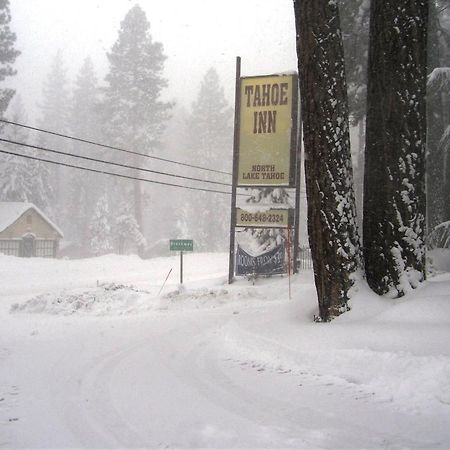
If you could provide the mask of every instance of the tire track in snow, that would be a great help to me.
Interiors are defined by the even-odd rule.
[[[80,446],[87,448],[91,447],[103,448],[129,446],[140,446],[134,438],[136,433],[121,418],[111,401],[110,382],[113,370],[135,347],[143,344],[135,344],[124,349],[101,354],[78,367],[73,367],[72,357],[66,356],[57,366],[65,368],[61,374],[61,369],[55,368],[56,373],[58,373],[58,383],[52,387],[55,408],[59,411],[65,423]],[[67,394],[61,397],[61,392]]]
[[[233,351],[223,352],[227,348],[223,341],[230,329],[227,323],[237,323],[228,312],[174,315],[166,318],[163,325],[152,319],[148,324],[149,331],[143,340],[141,332],[120,342],[121,349],[95,355],[79,367],[74,367],[75,362],[66,362],[65,375],[67,379],[59,383],[58,391],[69,383],[69,403],[60,407],[75,436],[84,447],[247,447],[270,448],[283,446],[292,448],[331,447],[338,437],[354,447],[433,447],[433,442],[418,442],[408,436],[409,428],[416,425],[403,415],[400,420],[381,404],[375,404],[371,398],[354,398],[363,394],[356,382],[345,385],[319,373],[311,372],[307,367],[302,371],[286,362],[281,366],[271,366],[258,354],[251,358],[244,339],[240,342],[243,352],[233,355]],[[256,350],[271,350],[270,341],[248,332],[249,341],[258,343]],[[247,333],[234,324],[231,330],[238,342]],[[429,424],[424,424],[418,427],[426,429]],[[294,360],[300,355],[294,351]],[[113,347],[109,341],[105,348]]]
[[[419,443],[410,436],[410,428],[423,429],[423,436],[427,436],[427,430],[440,426],[434,423],[436,418],[414,417],[406,413],[393,414],[391,406],[384,407],[393,400],[387,399],[379,399],[356,379],[338,377],[333,374],[329,374],[307,361],[298,361],[302,356],[308,358],[308,352],[298,352],[270,339],[241,328],[235,321],[230,328],[222,327],[217,348],[226,349],[226,355],[220,365],[215,359],[210,367],[215,372],[214,379],[230,379],[230,372],[239,370],[250,373],[248,385],[240,386],[236,393],[241,396],[248,394],[255,396],[254,381],[267,375],[267,389],[260,389],[261,396],[271,397],[265,393],[270,391],[270,385],[283,377],[283,381],[278,387],[277,392],[289,394],[285,398],[288,414],[280,414],[283,408],[272,408],[271,417],[275,417],[298,428],[300,424],[308,424],[305,436],[308,436],[308,429],[313,428],[311,446],[332,445],[343,438],[351,446],[359,447],[384,446],[415,446],[435,447],[437,442],[427,440]],[[301,408],[293,406],[303,404],[315,405],[310,414],[304,414]],[[373,441],[370,436],[383,436],[382,441]],[[281,399],[276,398],[268,401],[276,405]],[[380,420],[372,420],[375,414]],[[232,345],[225,343],[231,339]],[[334,362],[328,361],[328,367]]]

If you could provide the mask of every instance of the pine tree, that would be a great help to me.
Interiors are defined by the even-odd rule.
[[[42,100],[39,105],[42,114],[40,124],[47,129],[61,133],[67,133],[69,130],[68,126],[69,110],[68,105],[70,104],[69,99],[68,81],[67,76],[67,71],[62,51],[58,50],[53,58],[47,78],[44,81],[42,93]]]
[[[145,209],[145,221],[147,229],[151,230],[151,241],[147,247],[147,256],[161,256],[161,252],[166,255],[166,245],[162,251],[160,243],[167,240],[168,238],[189,237],[189,230],[182,228],[185,223],[184,216],[181,212],[184,206],[190,201],[192,194],[186,190],[177,188],[170,188],[163,186],[154,185],[152,188],[151,203]],[[183,105],[177,104],[173,108],[171,118],[165,131],[162,139],[164,156],[168,159],[190,161],[190,155],[181,156],[182,150],[187,150],[187,126],[189,113]],[[181,171],[187,175],[194,174],[186,167]],[[204,175],[197,171],[195,175],[200,176]],[[164,220],[160,219],[164,216]]]
[[[14,48],[14,46],[16,39],[16,34],[11,31],[10,27],[11,17],[9,5],[10,4],[9,0],[0,0],[0,79],[0,83],[4,82],[5,79],[16,74],[16,70],[13,69],[13,65],[16,59],[21,53]],[[0,88],[0,118],[5,113],[11,100],[14,95],[15,91],[9,88]]]
[[[425,159],[426,125],[425,100],[426,88],[427,0],[372,0],[369,55],[364,197],[364,258],[368,284],[376,293],[402,297],[410,287],[414,287],[425,278],[425,249],[424,242],[425,220]]]
[[[0,198],[5,201],[19,201],[30,202],[34,204],[44,211],[48,212],[50,210],[48,200],[51,195],[51,189],[48,178],[48,166],[41,162],[11,155],[5,156],[0,163]],[[29,142],[30,132],[22,128],[9,125],[4,129],[4,133],[7,138],[17,142]],[[10,120],[14,122],[23,123],[27,122],[26,114],[20,96],[16,96],[12,104]],[[34,150],[23,147],[19,153],[30,156],[34,156],[38,153]],[[17,147],[11,144],[3,144],[13,151],[17,151]]]
[[[297,47],[304,136],[306,185],[308,204],[308,230],[314,269],[315,283],[318,296],[320,320],[327,321],[347,310],[350,290],[354,283],[354,276],[359,266],[359,244],[353,188],[348,119],[347,91],[345,77],[344,59],[337,2],[325,0],[304,1],[295,0],[294,5],[297,33]]]
[[[30,184],[31,176],[30,166],[27,159],[11,155],[3,155],[0,159],[0,201],[26,202],[31,201],[32,193],[31,182]]]
[[[210,68],[203,78],[198,95],[192,106],[192,111],[187,123],[188,134],[187,145],[191,163],[198,165],[207,165],[218,170],[230,171],[232,148],[232,111],[225,98],[223,88],[220,84],[218,73],[214,68]],[[197,192],[190,197],[190,201],[184,207],[183,211],[184,223],[181,227],[189,230],[189,235],[195,240],[197,249],[214,251],[227,249],[229,230],[229,197],[222,194],[214,194],[207,192]],[[215,173],[203,172],[200,177],[210,180],[216,180],[221,176]]]
[[[110,67],[109,72],[105,78],[107,85],[104,91],[104,118],[108,134],[116,145],[143,153],[150,153],[159,147],[161,136],[168,118],[168,114],[171,104],[161,101],[160,96],[163,89],[167,86],[167,82],[163,75],[165,57],[161,43],[153,41],[150,32],[150,27],[145,12],[136,4],[126,15],[121,24],[118,38],[108,56]],[[141,231],[143,229],[141,184],[136,180],[133,184],[133,195],[134,215]],[[141,167],[143,159],[136,156],[130,162],[133,166]]]
[[[30,201],[50,216],[54,216],[54,209],[51,200],[54,196],[50,178],[50,171],[47,163],[39,161],[35,161],[31,166],[32,193]]]
[[[111,231],[111,219],[108,201],[108,196],[105,192],[99,199],[95,207],[94,214],[93,214],[89,228],[90,236],[90,247],[92,252],[96,257],[108,253],[113,249]]]
[[[73,91],[70,114],[70,118],[68,126],[70,132],[79,137],[89,140],[95,141],[99,133],[100,120],[99,111],[99,90],[98,81],[95,72],[94,66],[91,58],[87,57],[84,61],[75,80]]]
[[[33,169],[34,161],[24,158],[12,155],[4,155],[0,160],[0,201],[29,202],[33,200]],[[26,142],[28,134],[27,130],[9,125],[2,131],[6,138],[18,142]],[[24,108],[20,96],[16,96],[12,103],[12,108],[10,120],[14,122],[26,122]],[[4,143],[3,145],[12,151],[16,151],[17,147],[11,144]],[[22,148],[21,153],[28,155],[32,152],[26,148]]]
[[[47,78],[44,81],[42,96],[42,101],[39,105],[41,112],[40,127],[60,133],[68,133],[69,99],[68,82],[62,52],[60,49],[54,56]],[[58,211],[58,216],[65,215],[65,208],[67,197],[67,186],[66,182],[68,170],[60,166],[51,166],[41,164],[40,169],[42,179],[49,179],[52,187],[53,197],[46,200],[50,207],[46,211],[51,217],[55,216],[56,211]],[[62,151],[68,151],[68,144],[59,138],[41,133],[39,137],[39,142],[41,146],[53,148]],[[58,161],[64,161],[63,157],[59,157]]]
[[[147,243],[133,215],[130,213],[128,205],[122,204],[119,214],[114,220],[112,231],[113,236],[116,243],[116,247],[119,254],[124,254],[130,246],[134,246],[136,248],[146,248]]]
[[[100,133],[101,126],[98,108],[99,98],[99,88],[91,58],[86,58],[75,81],[72,99],[72,107],[70,111],[70,131],[74,136],[93,141],[104,141]],[[66,224],[67,236],[81,248],[87,243],[89,222],[97,200],[104,189],[105,178],[89,172],[74,170],[69,173],[70,179],[69,198],[68,202],[70,210]],[[102,152],[96,147],[75,141],[71,144],[73,152],[80,155],[95,156]]]

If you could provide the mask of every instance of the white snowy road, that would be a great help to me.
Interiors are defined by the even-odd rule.
[[[313,324],[311,318],[316,306],[310,276],[299,276],[295,282],[296,298],[289,302],[286,297],[286,280],[261,281],[256,287],[240,282],[230,289],[214,278],[191,282],[192,288],[161,300],[130,290],[105,291],[99,288],[91,288],[97,299],[89,304],[89,296],[74,302],[72,294],[94,277],[94,261],[85,271],[72,280],[77,290],[43,297],[32,297],[44,281],[37,275],[43,263],[25,273],[11,267],[15,274],[3,278],[10,294],[0,306],[0,448],[294,448],[298,449],[371,448],[448,448],[450,444],[450,357],[447,344],[450,337],[450,277],[437,278],[405,301],[393,302],[363,291],[352,312],[329,325]],[[9,307],[14,301],[26,306],[21,312],[9,313]],[[113,259],[117,281],[124,282],[117,259]],[[49,293],[63,283],[63,278],[49,282]],[[22,277],[34,281],[35,285],[17,281]],[[153,271],[146,266],[142,281]],[[133,283],[141,283],[133,270]],[[167,270],[157,262],[161,274]]]
[[[95,448],[118,447],[172,448],[187,447],[274,447],[290,445],[298,447],[302,440],[289,397],[274,398],[270,384],[281,374],[264,375],[248,366],[243,366],[226,358],[222,353],[216,340],[232,311],[224,313],[198,313],[182,317],[162,316],[144,320],[108,320],[108,325],[94,321],[80,328],[68,321],[56,331],[63,335],[61,340],[43,330],[34,336],[33,345],[20,348],[33,354],[27,355],[23,353],[8,361],[16,368],[13,378],[18,391],[17,401],[10,412],[17,420],[9,424],[9,440],[2,443],[8,447],[74,447]],[[34,355],[38,351],[51,355],[33,367],[27,367],[29,360],[36,360]],[[252,379],[256,376],[261,377],[257,385]]]
[[[325,374],[298,371],[289,367],[269,368],[248,359],[233,358],[232,354],[224,351],[230,330],[246,329],[249,321],[253,322],[256,314],[266,314],[256,310],[245,311],[236,316],[230,308],[220,312],[203,312],[164,315],[139,319],[133,318],[90,320],[82,324],[66,319],[55,328],[36,330],[28,345],[21,345],[22,352],[8,361],[14,368],[15,403],[11,403],[9,414],[14,421],[7,423],[8,435],[2,438],[4,447],[163,448],[243,448],[336,448],[336,442],[345,442],[346,448],[432,448],[438,446],[439,440],[433,441],[433,428],[441,440],[446,427],[444,416],[441,421],[394,411],[389,400],[379,401],[356,385],[345,386],[340,382],[333,383]],[[40,364],[35,352],[47,354]],[[35,362],[34,367],[27,367],[30,360]]]

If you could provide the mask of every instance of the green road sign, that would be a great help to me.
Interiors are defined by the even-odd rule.
[[[193,240],[185,239],[179,239],[175,240],[170,240],[170,251],[193,251]]]

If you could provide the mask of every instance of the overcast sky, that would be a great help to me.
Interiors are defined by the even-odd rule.
[[[235,63],[236,55],[242,56],[242,75],[255,75],[296,70],[295,31],[292,0],[141,0],[137,2],[128,0],[11,0],[12,26],[17,35],[16,48],[22,52],[16,63],[18,75],[6,82],[15,87],[27,107],[29,121],[34,121],[42,89],[42,82],[48,73],[51,62],[58,49],[62,49],[70,77],[73,81],[85,57],[89,56],[93,58],[99,80],[103,78],[108,68],[106,54],[117,39],[120,23],[129,9],[137,3],[146,11],[153,39],[162,43],[167,58],[164,72],[170,83],[165,96],[189,107],[198,92],[200,82],[209,67],[214,66],[219,72],[227,97],[233,102]]]

